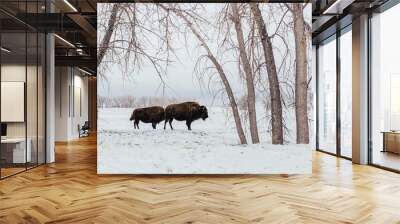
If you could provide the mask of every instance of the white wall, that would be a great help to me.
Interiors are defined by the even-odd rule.
[[[79,138],[78,125],[83,125],[84,122],[88,120],[88,78],[84,76],[79,70],[71,67],[56,67],[56,80],[55,87],[56,85],[55,98],[55,121],[56,125],[55,138],[56,141],[69,141]],[[81,111],[80,113],[79,106],[81,106]]]
[[[69,73],[69,69],[66,67],[56,67],[55,72],[55,141],[64,141],[68,140],[68,123],[69,112],[68,110],[69,106],[68,104],[69,98],[68,94],[69,90],[68,91],[70,80]]]
[[[1,66],[1,82],[23,82],[28,85],[27,90],[27,121],[17,122],[7,122],[8,126],[7,131],[8,137],[24,137],[26,131],[24,126],[28,125],[28,137],[32,137],[29,135],[34,133],[36,137],[37,124],[37,120],[36,107],[38,106],[40,107],[44,105],[37,105],[36,80],[30,76],[33,74],[36,76],[36,67],[32,66],[28,66],[17,64],[6,64]],[[26,72],[28,72],[28,83],[26,80]],[[1,110],[6,110],[10,108],[1,108]],[[24,108],[21,109],[24,110]]]
[[[5,122],[7,125],[7,137],[12,138],[24,138],[26,135],[29,140],[29,147],[31,150],[32,162],[36,162],[37,158],[39,163],[44,163],[45,155],[45,117],[44,113],[45,105],[44,74],[41,66],[20,64],[16,63],[4,64],[1,67],[2,82],[23,82],[26,87],[26,98],[18,108],[13,108],[4,105],[2,101],[2,114],[7,113],[20,113],[21,120],[16,122]],[[13,93],[8,92],[7,93],[3,87],[2,92],[2,98],[11,98],[6,95]],[[18,94],[24,94],[24,89],[20,89]],[[15,105],[19,103],[14,101]],[[24,115],[26,112],[26,120]],[[25,98],[24,96],[20,98]]]
[[[7,64],[9,65],[2,65],[1,68],[1,81],[11,81],[26,82],[25,77],[26,73],[26,69],[25,65],[11,64]],[[7,133],[8,137],[25,137],[25,122],[11,122],[7,124]],[[7,108],[1,108],[1,110],[7,110]]]
[[[79,138],[78,125],[83,125],[85,121],[88,121],[88,78],[83,76],[81,72],[77,74],[77,70],[74,70],[74,75],[73,86],[75,87],[70,90],[74,90],[71,99],[74,99],[74,102],[71,101],[71,107],[73,104],[73,108],[71,108],[71,124],[70,135],[74,138]]]

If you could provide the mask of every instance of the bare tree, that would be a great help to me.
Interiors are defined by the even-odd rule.
[[[268,33],[261,11],[256,3],[250,3],[251,10],[254,16],[257,25],[257,29],[260,36],[264,54],[268,76],[271,107],[272,133],[272,144],[283,144],[283,131],[282,108],[280,88],[273,49],[271,38]]]
[[[241,144],[247,144],[246,137],[244,133],[235,97],[232,90],[231,86],[222,66],[214,55],[210,49],[208,45],[195,26],[181,10],[172,8],[168,8],[160,4],[161,7],[166,10],[171,10],[179,17],[184,20],[186,24],[201,44],[201,46],[207,51],[207,56],[212,63],[215,67],[224,86],[225,91],[228,97],[230,106],[232,110],[233,115],[235,122],[236,128],[239,138]]]
[[[306,27],[306,23],[304,19],[303,4],[296,4],[294,3],[290,5],[287,5],[293,15],[293,30],[295,38],[296,54],[296,80],[295,89],[296,123],[296,142],[299,144],[309,144],[309,135],[308,112],[308,105],[307,101],[308,91],[307,66],[308,68],[307,57],[307,44]]]
[[[241,63],[245,74],[247,90],[248,104],[248,109],[250,128],[250,132],[252,140],[252,143],[259,143],[258,129],[257,125],[256,106],[255,101],[256,99],[254,83],[254,76],[246,50],[246,47],[241,22],[241,18],[238,5],[237,3],[230,4],[232,12],[230,18],[233,23],[235,28],[238,45],[239,54]]]
[[[154,68],[155,74],[159,77],[164,90],[166,85],[164,77],[167,73],[168,64],[172,61],[172,57],[174,54],[174,50],[171,45],[171,41],[173,38],[173,29],[170,16],[162,10],[155,4],[141,4],[139,8],[136,3],[114,3],[111,8],[106,5],[100,8],[98,23],[99,32],[104,34],[99,44],[98,55],[98,72],[103,79],[108,77],[102,77],[103,72],[109,68],[109,65],[118,65],[123,79],[131,79],[133,74],[141,69],[143,64],[147,62]]]
[[[114,4],[111,11],[110,17],[108,21],[105,33],[103,38],[98,48],[97,57],[97,65],[98,67],[101,63],[109,47],[110,41],[113,34],[116,27],[117,15],[119,9],[119,5],[118,4]]]

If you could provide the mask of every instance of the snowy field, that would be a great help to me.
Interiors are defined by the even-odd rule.
[[[153,130],[150,124],[139,123],[140,130],[134,129],[133,123],[129,121],[132,109],[113,108],[99,109],[98,128],[98,174],[105,174],[282,174],[296,174],[311,173],[312,157],[310,145],[297,145],[293,144],[280,146],[272,145],[262,141],[264,133],[260,133],[261,144],[244,146],[239,144],[233,120],[228,122],[226,109],[219,107],[208,108],[210,117],[205,121],[199,120],[192,122],[192,131],[188,131],[185,122],[173,121],[174,130],[170,130],[167,123],[167,130],[163,129],[164,122],[158,124],[157,130]]]

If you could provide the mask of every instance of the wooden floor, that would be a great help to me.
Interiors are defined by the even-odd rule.
[[[92,137],[81,141],[57,145],[56,163],[40,167],[4,180],[0,181],[0,223],[166,223],[170,224],[183,223],[211,223],[216,224],[235,223],[400,223],[400,175],[372,167],[353,165],[348,161],[320,153],[314,153],[313,175],[215,176],[97,176],[96,171],[96,139]]]
[[[25,167],[21,168],[3,168],[5,167],[1,168],[1,176],[2,178],[10,176],[17,173],[25,171],[26,169]]]

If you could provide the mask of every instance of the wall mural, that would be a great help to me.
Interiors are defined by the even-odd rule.
[[[312,160],[313,96],[311,69],[311,4],[295,3],[280,4],[276,3],[228,3],[224,4],[204,3],[122,3],[116,4],[104,3],[98,6],[98,174],[234,174],[311,173]]]

